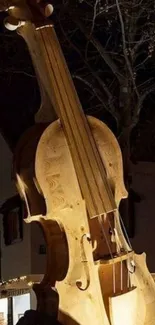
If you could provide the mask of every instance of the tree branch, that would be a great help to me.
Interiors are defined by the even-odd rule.
[[[141,95],[137,104],[135,108],[134,113],[132,118],[133,122],[132,124],[132,128],[137,124],[139,115],[144,101],[149,94],[155,91],[155,84],[154,84],[150,87],[142,94]]]
[[[86,38],[86,39],[90,41],[97,50],[100,55],[105,62],[109,67],[117,78],[120,83],[122,83],[122,81],[124,78],[124,76],[120,73],[119,69],[111,58],[110,55],[108,55],[100,42],[99,42],[92,34],[90,38],[90,34],[86,27],[74,16],[76,15],[71,16],[71,17],[79,28]]]
[[[128,52],[126,47],[126,43],[125,30],[124,23],[120,7],[119,2],[119,0],[116,0],[116,2],[119,18],[121,26],[122,37],[122,41],[123,49],[124,56],[128,70],[133,84],[133,87],[135,91],[138,98],[139,98],[139,93],[137,89],[133,75],[132,67],[131,66],[130,62],[128,58],[128,54],[127,54]]]
[[[105,93],[108,97],[108,106],[110,107],[111,111],[111,113],[116,115],[115,111],[115,107],[113,105],[113,97],[111,93],[108,88],[104,82],[92,68],[89,64],[88,61],[86,61],[79,50],[70,40],[66,34],[61,24],[60,19],[59,21],[59,25],[60,23],[61,30],[66,39],[69,43],[75,50],[78,54],[84,63],[85,65],[93,76],[97,81]],[[118,121],[118,117],[117,115],[117,119]]]
[[[78,80],[79,80],[84,83],[87,87],[89,87],[94,94],[102,104],[106,111],[110,112],[115,119],[118,124],[118,118],[119,118],[116,110],[114,111],[115,110],[110,110],[109,108],[109,104],[108,107],[106,105],[104,100],[103,99],[102,95],[97,88],[96,90],[93,85],[85,79],[83,77],[73,74],[72,77],[77,79]]]

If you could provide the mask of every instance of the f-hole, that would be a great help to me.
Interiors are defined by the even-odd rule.
[[[63,226],[56,220],[40,218],[40,221],[32,221],[32,235],[31,239],[32,249],[32,264],[36,274],[42,272],[44,275],[42,282],[50,284],[51,286],[55,286],[56,281],[62,281],[65,277],[67,273],[69,264],[69,252],[67,240]],[[39,250],[39,256],[37,256],[37,259],[33,258],[33,253],[35,257],[34,248]]]

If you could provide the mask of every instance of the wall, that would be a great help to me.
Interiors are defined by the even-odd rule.
[[[136,192],[142,197],[142,201],[140,203],[136,203],[135,206],[136,217],[135,220],[135,236],[132,242],[133,247],[135,251],[139,253],[146,252],[147,256],[147,263],[150,271],[153,273],[155,272],[155,163],[140,162],[136,165],[133,165],[133,187]]]
[[[40,251],[40,245],[45,246],[45,240],[43,235],[43,231],[42,231],[40,226],[36,222],[32,222],[31,225],[31,267],[32,273],[37,274],[37,273],[41,274],[45,274],[46,266],[46,254],[41,254]]]
[[[23,315],[24,314],[26,310],[30,309],[30,294],[23,294],[25,295],[17,296],[13,297],[13,325],[17,325],[16,324],[19,318],[19,315]]]
[[[2,322],[2,324],[7,325],[7,321],[8,307],[8,303],[7,298],[3,299],[0,299],[0,314],[5,318],[1,318],[4,320],[4,322]],[[1,319],[0,320],[0,325],[1,323]]]
[[[30,242],[30,225],[28,225],[24,224],[23,235],[23,241],[20,242],[9,246],[5,246],[4,244],[3,235],[2,238],[1,248],[2,250],[2,256],[1,265],[2,263],[1,271],[3,280],[5,280],[17,277],[21,275],[25,275],[31,273],[30,249],[31,251]],[[1,223],[1,230],[2,228],[2,221]]]
[[[46,255],[39,254],[39,249],[40,245],[44,245],[44,240],[43,235],[39,227],[36,223],[29,224],[23,223],[23,241],[9,246],[5,246],[4,242],[3,233],[3,222],[1,214],[0,217],[1,240],[2,260],[2,267],[1,271],[3,280],[7,280],[11,278],[14,278],[20,275],[24,275],[34,273],[44,273],[45,269],[46,261]],[[11,178],[12,160],[12,154],[6,143],[0,134],[0,157],[1,155],[0,164],[0,205],[7,199],[12,196],[16,194],[16,189],[14,184]]]
[[[36,310],[37,305],[36,296],[33,290],[31,288],[30,293],[30,303],[31,309]]]
[[[40,245],[44,245],[45,243],[42,231],[41,230],[37,223],[34,222],[30,224],[23,222],[23,240],[20,242],[9,246],[5,246],[4,241],[3,235],[3,231],[2,218],[0,220],[0,228],[2,233],[1,237],[2,261],[2,266],[1,271],[3,279],[4,280],[17,277],[21,275],[34,274],[44,274],[46,267],[46,254],[40,254],[39,251]]]
[[[2,267],[1,271],[3,279],[7,279],[16,277],[17,275],[21,275],[30,272],[30,239],[29,241],[30,235],[30,226],[24,224],[24,240],[20,243],[9,246],[4,246],[3,229],[3,222],[1,214],[0,217],[1,240],[2,260]],[[12,196],[16,194],[16,189],[14,183],[11,178],[12,162],[12,154],[5,141],[0,134],[0,206],[7,199]]]

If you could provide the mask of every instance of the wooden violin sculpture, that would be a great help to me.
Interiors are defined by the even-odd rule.
[[[144,255],[136,255],[132,250],[123,233],[118,208],[121,199],[128,197],[123,181],[123,172],[121,152],[115,137],[105,124],[93,117],[86,117],[83,112],[69,72],[51,21],[47,17],[51,14],[53,9],[52,5],[42,1],[28,0],[17,0],[4,8],[10,14],[5,22],[5,26],[10,29],[17,29],[18,33],[24,38],[28,46],[41,90],[42,100],[42,106],[36,118],[36,125],[25,133],[17,147],[14,159],[17,186],[22,197],[25,201],[28,215],[26,222],[37,221],[41,226],[45,236],[47,245],[47,269],[42,284],[49,284],[57,289],[60,298],[59,311],[59,320],[65,325],[77,324],[82,325],[155,325],[155,284],[147,268]],[[56,113],[58,119],[49,124],[54,119],[53,108]]]

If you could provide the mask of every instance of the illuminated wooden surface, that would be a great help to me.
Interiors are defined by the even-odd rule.
[[[42,226],[47,244],[47,269],[44,279],[44,283],[49,283],[57,287],[60,297],[60,310],[59,317],[64,325],[95,325],[110,325],[110,316],[114,325],[120,325],[118,313],[122,299],[125,306],[125,314],[124,323],[131,325],[155,325],[155,285],[153,279],[147,269],[145,258],[137,255],[127,257],[127,262],[134,258],[136,266],[135,273],[131,277],[133,286],[137,286],[136,290],[127,289],[127,266],[123,260],[123,276],[125,281],[124,292],[118,299],[118,293],[122,285],[121,272],[122,262],[120,258],[116,265],[116,294],[114,300],[112,279],[113,273],[113,263],[105,264],[94,264],[94,260],[101,259],[107,252],[105,240],[97,228],[100,214],[113,254],[116,244],[111,242],[108,224],[109,213],[112,212],[113,223],[119,238],[119,244],[124,251],[128,252],[129,248],[122,231],[117,210],[121,199],[127,195],[123,181],[122,159],[120,149],[116,140],[109,129],[101,122],[91,117],[87,119],[83,113],[60,47],[53,27],[47,24],[40,26],[38,30],[30,23],[31,18],[25,9],[20,10],[20,6],[9,10],[10,14],[17,18],[28,21],[18,31],[27,42],[41,87],[44,108],[47,102],[48,112],[45,119],[41,113],[38,119],[48,120],[47,117],[50,113],[50,108],[54,107],[61,121],[54,122],[42,133],[34,150],[35,162],[32,158],[25,164],[27,150],[21,158],[17,149],[16,157],[19,163],[16,173],[20,193],[26,202],[28,215],[27,222],[38,221]],[[34,199],[42,194],[46,204],[46,215],[42,214],[42,207],[38,206]],[[130,306],[131,318],[127,320],[127,310]],[[129,296],[133,296],[132,302],[129,307]],[[138,298],[138,309],[136,303],[136,294]],[[30,175],[33,176],[30,184]]]
[[[137,320],[138,299],[138,295],[137,288],[127,293],[125,293],[115,297],[109,297],[110,303],[111,323],[113,325],[129,325],[136,324]]]

